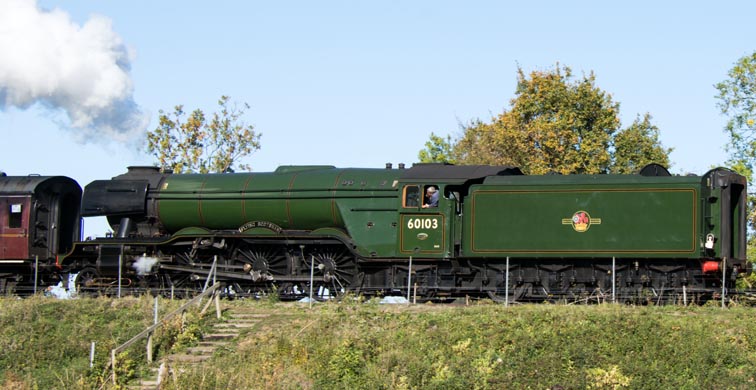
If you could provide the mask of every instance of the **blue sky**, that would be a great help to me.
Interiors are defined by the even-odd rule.
[[[635,1],[617,5],[606,1],[547,2],[355,1],[203,2],[169,1],[104,2],[100,1],[0,0],[8,21],[25,19],[13,13],[32,5],[42,21],[55,14],[58,22],[46,38],[39,22],[20,23],[12,41],[0,25],[1,62],[16,64],[4,75],[0,64],[0,134],[3,138],[0,169],[11,175],[69,175],[82,184],[120,174],[130,165],[151,165],[154,160],[139,149],[141,134],[157,125],[158,110],[171,110],[177,104],[212,112],[221,94],[252,106],[244,119],[262,133],[262,149],[246,160],[257,171],[268,171],[285,164],[330,164],[343,167],[383,167],[386,162],[413,164],[431,133],[459,136],[459,124],[500,114],[514,95],[517,66],[529,71],[551,69],[557,62],[572,68],[577,75],[594,71],[597,85],[620,103],[623,126],[649,111],[666,147],[674,147],[672,171],[701,173],[726,161],[724,121],[716,106],[714,84],[724,79],[735,60],[756,50],[756,2]],[[139,120],[121,121],[136,124],[128,132],[108,127],[115,111],[100,107],[95,114],[80,108],[105,95],[116,95],[115,105],[131,109]],[[30,98],[10,100],[11,92],[32,85]],[[104,228],[96,222],[87,223],[87,235],[101,232]],[[45,45],[46,61],[36,60],[35,47]],[[94,82],[90,72],[96,75],[101,65],[106,83]],[[90,47],[108,52],[102,57],[87,55]],[[66,56],[71,41],[82,42]],[[29,78],[12,78],[15,71]],[[115,57],[115,65],[101,62]]]

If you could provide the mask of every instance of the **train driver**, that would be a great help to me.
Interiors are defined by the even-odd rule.
[[[437,188],[432,185],[426,188],[426,192],[425,199],[424,203],[422,207],[425,208],[431,208],[438,207],[439,195]]]

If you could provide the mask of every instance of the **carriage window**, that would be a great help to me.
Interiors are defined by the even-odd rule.
[[[403,207],[408,208],[415,207],[413,208],[419,207],[420,191],[419,186],[412,185],[410,186],[405,186],[404,191],[403,203]]]
[[[22,228],[22,204],[10,204],[10,210],[8,224],[8,228]]]

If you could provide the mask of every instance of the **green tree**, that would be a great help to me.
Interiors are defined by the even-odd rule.
[[[667,167],[669,166],[669,153],[673,150],[670,148],[664,148],[659,141],[659,128],[651,123],[651,115],[646,113],[641,120],[639,115],[635,120],[632,125],[618,132],[614,137],[614,142],[613,158],[611,172],[618,174],[629,174],[636,173],[647,164],[652,163],[657,163]]]
[[[730,166],[734,168],[751,179],[756,157],[756,51],[752,54],[742,57],[735,62],[733,68],[729,70],[727,79],[715,85],[718,92],[718,106],[723,114],[727,115],[729,119],[726,124],[725,130],[729,136]]]
[[[727,164],[730,168],[747,177],[750,183],[753,179],[754,163],[756,163],[756,51],[737,60],[729,71],[727,79],[714,85],[718,92],[717,97],[717,105],[723,114],[729,117],[724,130],[729,135],[729,144],[727,149],[730,154]],[[752,234],[756,226],[756,196],[748,195],[748,222],[749,228],[747,251],[750,262],[756,262],[756,235]],[[751,288],[756,284],[756,273],[752,273],[748,278],[739,281]]]
[[[452,154],[453,153],[451,136],[447,136],[445,139],[431,132],[430,140],[425,143],[426,148],[420,151],[418,155],[419,161],[423,163],[431,163],[435,162],[440,163],[455,163],[455,160]]]
[[[619,104],[614,102],[609,94],[596,87],[593,73],[575,79],[570,68],[557,64],[554,69],[547,71],[534,71],[528,75],[518,67],[517,85],[514,98],[510,100],[510,108],[492,119],[490,123],[477,120],[462,128],[462,135],[456,142],[452,142],[452,159],[461,164],[495,164],[519,166],[526,174],[542,174],[552,172],[567,174],[576,173],[591,174],[635,171],[645,163],[653,161],[664,164],[669,163],[668,154],[671,150],[663,147],[658,138],[658,129],[651,124],[651,118],[648,114],[628,128],[620,131]],[[422,153],[430,153],[430,146],[434,145],[432,138]]]
[[[182,105],[176,106],[172,114],[160,111],[158,127],[147,134],[147,149],[156,159],[162,170],[171,169],[176,173],[196,172],[200,173],[217,172],[224,172],[235,169],[250,170],[250,165],[238,163],[240,159],[260,149],[260,134],[256,133],[253,126],[244,123],[241,118],[249,107],[246,103],[241,108],[230,104],[228,96],[221,96],[218,102],[219,108],[208,120],[202,110],[196,109],[187,117]]]

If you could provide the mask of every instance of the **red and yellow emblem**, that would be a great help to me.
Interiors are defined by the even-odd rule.
[[[585,232],[593,225],[597,225],[602,223],[601,218],[591,218],[588,212],[582,210],[575,212],[571,218],[562,219],[562,225],[572,225],[573,229],[578,232]]]

